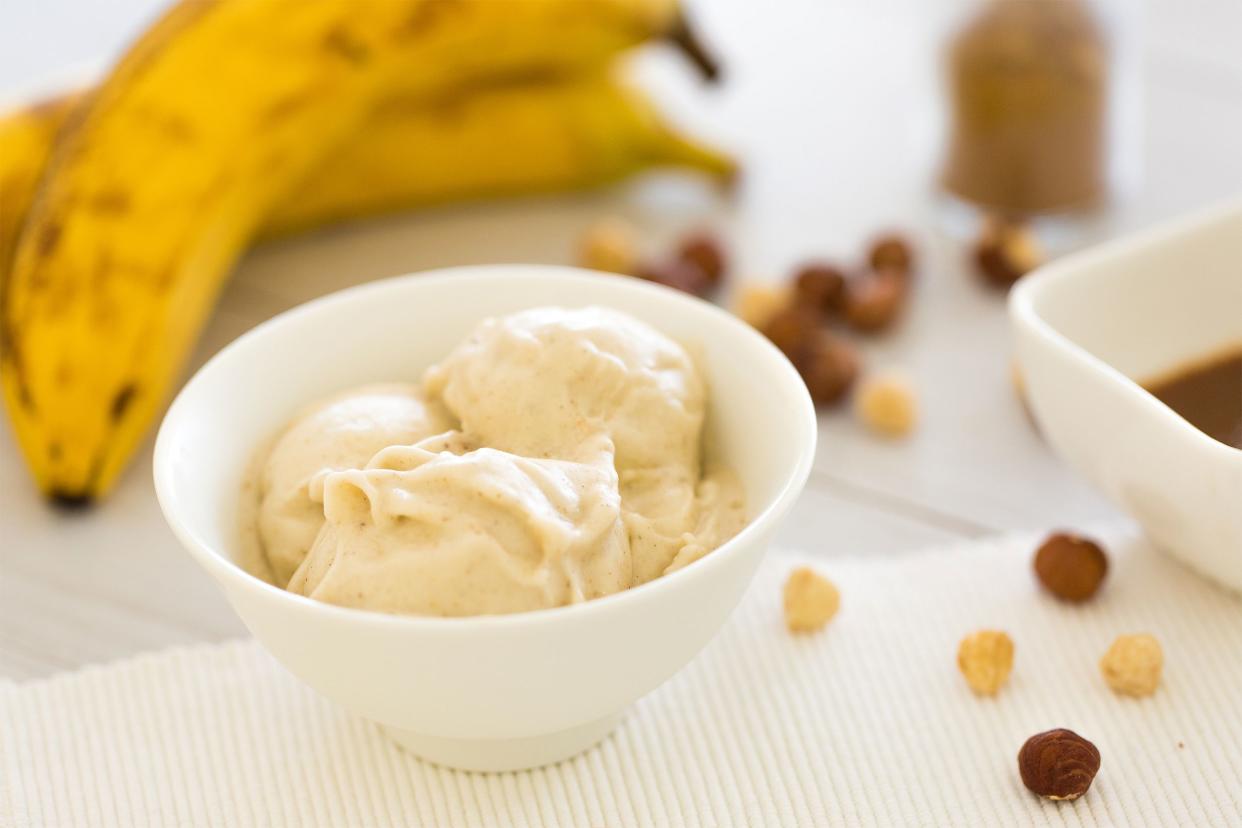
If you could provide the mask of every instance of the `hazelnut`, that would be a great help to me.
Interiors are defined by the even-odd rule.
[[[982,630],[965,637],[960,643],[957,657],[959,668],[974,693],[982,695],[995,695],[1008,679],[1012,668],[1014,653],[1014,646],[1009,636],[1004,631]]]
[[[582,267],[601,271],[625,274],[633,274],[638,266],[636,234],[632,226],[620,218],[610,217],[599,221],[589,227],[580,239],[578,260]]]
[[[875,433],[891,437],[903,436],[913,428],[917,417],[917,406],[914,391],[906,380],[897,376],[864,377],[855,395],[854,406],[856,415],[862,423]]]
[[[1160,682],[1163,663],[1163,652],[1158,640],[1150,634],[1135,634],[1118,636],[1100,661],[1100,669],[1107,683],[1116,693],[1137,697],[1144,697],[1154,693]]]
[[[714,288],[722,282],[725,275],[725,259],[721,244],[716,237],[707,233],[697,233],[684,239],[678,249],[676,256],[677,260],[696,266],[703,275],[707,285]]]
[[[901,236],[894,234],[889,234],[876,239],[871,245],[868,256],[868,260],[873,270],[881,270],[892,269],[908,275],[912,272],[914,264],[914,256],[910,244]]]
[[[774,314],[762,328],[762,332],[797,366],[801,356],[807,345],[816,335],[819,330],[820,320],[819,315],[805,308],[787,306]]]
[[[1023,223],[999,217],[989,217],[985,222],[979,238],[974,247],[974,258],[977,269],[988,282],[999,287],[1008,287],[1044,261],[1045,256],[1036,238]]]
[[[818,330],[797,356],[794,362],[806,385],[813,401],[818,405],[827,405],[842,400],[858,375],[859,369],[857,353],[852,345],[827,331]]]
[[[842,271],[830,265],[821,263],[810,263],[799,268],[794,277],[794,294],[796,301],[826,314],[834,314],[842,309],[845,303],[846,279]]]
[[[786,582],[783,597],[786,626],[793,633],[814,632],[822,629],[837,612],[840,604],[839,592],[834,584],[810,568],[804,567],[793,570]]]
[[[1107,573],[1108,567],[1107,557],[1101,547],[1089,539],[1067,532],[1051,534],[1037,550],[1034,560],[1034,568],[1038,578],[1047,590],[1060,599],[1076,603],[1088,600],[1097,592]]]
[[[1101,759],[1099,751],[1090,741],[1067,729],[1054,729],[1034,735],[1025,742],[1018,755],[1019,770],[1023,782],[1027,788],[1038,795],[1055,800],[1074,800],[1087,791],[1100,767]]]
[[[791,303],[790,291],[784,286],[765,284],[748,284],[738,287],[733,306],[734,314],[757,329],[763,330],[779,312]]]
[[[644,280],[653,282],[697,296],[702,297],[710,293],[711,287],[703,273],[696,265],[677,259],[663,261],[645,262],[637,266],[634,275]]]
[[[897,319],[904,307],[909,287],[906,279],[900,271],[888,269],[872,272],[856,277],[849,282],[845,305],[845,317],[850,326],[861,332],[878,332],[888,327]]]

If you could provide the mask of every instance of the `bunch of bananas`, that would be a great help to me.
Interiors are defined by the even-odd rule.
[[[15,433],[42,492],[66,504],[87,503],[107,493],[165,401],[237,257],[256,239],[380,211],[463,198],[581,187],[612,181],[654,165],[686,165],[726,179],[734,169],[728,158],[668,128],[641,95],[618,80],[610,66],[620,52],[652,38],[675,39],[705,69],[711,69],[670,0],[180,0],[137,41],[97,87],[0,117],[0,377]]]

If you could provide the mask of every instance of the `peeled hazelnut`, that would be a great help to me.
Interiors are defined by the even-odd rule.
[[[915,394],[908,382],[900,377],[891,375],[864,378],[854,396],[854,409],[859,420],[872,431],[885,436],[898,437],[907,434],[914,426],[917,416],[917,406]]]
[[[811,263],[801,267],[796,273],[794,280],[794,294],[796,301],[826,314],[834,314],[844,307],[846,295],[846,280],[842,271],[830,265],[821,263]]]
[[[583,267],[601,271],[625,274],[633,274],[638,266],[636,234],[632,226],[620,218],[611,217],[598,221],[587,229],[580,240],[578,262]]]
[[[913,271],[914,257],[910,244],[902,237],[894,234],[879,237],[873,242],[868,255],[868,260],[873,270],[880,270],[893,269],[907,275]]]
[[[1135,634],[1118,636],[1101,660],[1100,669],[1107,683],[1116,693],[1137,697],[1144,697],[1154,693],[1160,682],[1163,663],[1163,652],[1158,640],[1150,634]]]
[[[820,319],[818,314],[801,307],[787,306],[774,314],[762,328],[762,332],[797,366],[803,352],[819,330]]]
[[[1019,770],[1023,782],[1027,788],[1038,795],[1055,800],[1073,800],[1084,794],[1089,788],[1100,767],[1101,757],[1097,748],[1089,741],[1068,729],[1056,729],[1036,734],[1025,742],[1018,755]]]
[[[1050,535],[1037,550],[1034,560],[1034,569],[1040,581],[1052,594],[1061,599],[1076,603],[1088,600],[1097,592],[1107,573],[1108,567],[1107,557],[1101,547],[1093,541],[1071,533],[1062,532]]]
[[[986,280],[999,287],[1008,287],[1044,261],[1045,257],[1037,240],[1027,227],[1020,222],[991,216],[985,223],[974,249],[975,266]]]
[[[958,666],[972,690],[979,695],[995,695],[1007,680],[1012,669],[1014,654],[1014,643],[1004,631],[982,630],[968,636],[961,641],[958,652]]]
[[[791,300],[790,291],[784,286],[765,284],[747,284],[737,288],[733,308],[734,314],[757,329],[763,330],[780,311],[789,305]]]
[[[857,353],[852,345],[825,330],[818,330],[793,361],[805,383],[812,399],[818,405],[831,404],[843,399],[859,372]]]
[[[678,249],[676,256],[678,260],[694,265],[701,271],[708,286],[715,287],[721,283],[725,275],[725,259],[721,244],[717,238],[707,233],[697,233],[684,239]]]
[[[787,628],[794,633],[813,632],[821,630],[837,612],[840,604],[839,592],[833,583],[809,568],[804,567],[793,570],[786,582],[783,595],[784,611]]]
[[[696,265],[680,260],[669,260],[666,261],[645,262],[637,266],[634,275],[642,279],[674,288],[693,295],[702,297],[710,292],[711,287],[703,273]]]
[[[897,319],[904,307],[909,287],[907,281],[900,271],[889,269],[864,274],[849,281],[845,306],[845,317],[850,326],[861,332],[877,332],[888,327]]]

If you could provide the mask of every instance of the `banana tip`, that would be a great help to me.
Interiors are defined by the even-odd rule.
[[[93,495],[85,492],[64,490],[53,490],[48,495],[49,502],[58,509],[67,512],[76,512],[88,510],[95,503]]]

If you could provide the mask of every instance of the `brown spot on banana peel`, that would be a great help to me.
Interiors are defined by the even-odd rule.
[[[281,98],[265,109],[261,117],[265,123],[272,123],[281,121],[294,113],[313,99],[313,93],[308,90],[287,95]]]
[[[118,215],[128,212],[130,205],[130,197],[126,191],[113,189],[101,192],[92,197],[90,201],[90,207],[94,212],[102,214]]]
[[[342,25],[336,25],[329,30],[324,37],[322,43],[325,50],[343,57],[352,64],[359,65],[366,63],[370,57],[370,49],[363,43],[356,38]]]
[[[0,365],[12,376],[17,392],[18,401],[21,406],[33,415],[36,409],[29,387],[23,366],[19,347],[10,325],[7,320],[0,320]]]
[[[436,2],[429,2],[419,5],[411,14],[403,26],[398,31],[399,38],[416,38],[437,25],[449,14],[464,12],[472,4],[458,0],[440,0]]]
[[[37,254],[42,257],[50,255],[55,249],[61,235],[62,226],[59,222],[48,220],[39,229],[36,244]]]
[[[110,405],[109,414],[111,420],[114,424],[119,421],[138,393],[138,388],[134,383],[130,383],[123,386],[114,397]]]

